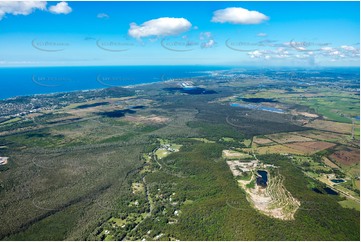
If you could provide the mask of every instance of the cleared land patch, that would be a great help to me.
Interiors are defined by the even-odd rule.
[[[350,148],[347,148],[347,150],[343,150],[337,151],[330,156],[331,159],[336,161],[337,163],[348,166],[359,163],[360,161],[360,155],[359,150],[354,149]]]
[[[258,147],[258,148],[254,150],[259,154],[271,154],[275,153],[280,154],[302,154],[304,153],[296,149],[283,145],[271,145],[273,146],[268,146]]]
[[[155,153],[155,154],[158,159],[162,159],[166,157],[170,154],[176,152],[178,152],[182,146],[183,145],[175,144],[169,144],[168,145],[167,140],[160,140],[161,146],[161,147],[156,150]]]
[[[144,185],[143,183],[132,183],[132,190],[133,194],[140,193],[144,193],[145,190]]]
[[[271,154],[275,153],[282,154],[287,154],[308,155],[313,154],[318,152],[332,147],[336,145],[335,144],[327,142],[319,141],[310,141],[306,142],[299,142],[283,144],[267,146],[264,146],[255,148],[255,152],[259,154]],[[245,149],[243,150],[247,151],[249,150]]]
[[[267,138],[259,137],[254,137],[253,139],[253,143],[255,143],[259,145],[266,145],[273,144],[275,143],[271,140]]]
[[[241,162],[237,160],[235,161],[227,161],[228,166],[229,166],[232,173],[235,177],[239,176],[241,177],[247,175],[244,173],[248,173],[252,171],[257,165],[257,161],[245,162]]]
[[[200,141],[206,143],[217,143],[214,141],[212,141],[205,138],[191,138],[189,139]]]
[[[282,144],[287,143],[300,142],[313,141],[312,139],[295,134],[291,133],[278,133],[276,134],[269,135],[265,136],[267,137],[271,140],[275,141],[276,143],[280,143]]]
[[[330,121],[322,120],[315,120],[311,122],[308,124],[304,126],[314,128],[316,129],[329,131],[338,133],[351,134],[352,128],[352,124],[343,123]]]
[[[309,113],[307,112],[296,112],[300,115],[302,115],[306,117],[313,118],[317,118],[320,117],[316,114]]]
[[[294,215],[297,210],[301,204],[298,200],[294,198],[290,192],[285,188],[283,184],[284,180],[283,176],[279,175],[274,176],[270,176],[269,184],[266,189],[263,189],[258,186],[254,189],[251,189],[251,192],[247,194],[249,194],[249,199],[255,207],[257,209],[263,213],[269,216],[284,220],[294,220]]]
[[[298,142],[285,145],[302,153],[307,154],[313,154],[322,150],[324,150],[332,147],[336,145],[335,144],[327,142],[319,141],[315,141],[317,142]]]
[[[232,150],[223,150],[222,153],[222,157],[228,159],[248,159],[252,158],[252,156],[248,154]]]
[[[146,116],[142,116],[136,115],[138,116],[127,116],[123,119],[130,122],[141,123],[165,123],[169,121],[169,118],[154,115]]]
[[[345,208],[354,209],[358,211],[360,211],[360,204],[357,202],[351,199],[346,199],[346,200],[338,202],[341,206]]]
[[[298,200],[294,198],[290,192],[285,188],[283,184],[284,180],[283,176],[282,176],[277,172],[268,177],[268,184],[266,188],[257,185],[254,180],[254,176],[250,181],[239,180],[238,183],[243,189],[247,194],[247,199],[255,209],[268,216],[276,218],[283,220],[294,220],[294,215],[296,211],[297,211],[301,204]],[[270,174],[269,170],[267,174]]]
[[[347,141],[347,140],[350,136],[348,135],[336,133],[328,132],[329,131],[311,130],[313,131],[296,132],[295,134],[313,139],[322,141],[335,142],[343,143]]]
[[[251,145],[252,141],[251,139],[245,139],[243,142],[243,144],[247,147],[249,147]]]
[[[327,165],[332,168],[336,168],[339,169],[339,167],[334,163],[326,157],[322,157],[322,161]]]
[[[283,220],[293,220],[295,213],[300,206],[300,202],[292,196],[292,194],[283,186],[284,177],[279,174],[278,168],[272,165],[265,165],[255,158],[255,160],[244,162],[237,160],[227,160],[226,162],[230,169],[233,175],[237,179],[238,185],[247,193],[247,199],[254,208],[265,215]],[[262,181],[258,181],[262,176],[258,173],[262,170],[263,174],[266,173],[267,178],[262,177]],[[223,153],[228,153],[228,150],[223,150]]]

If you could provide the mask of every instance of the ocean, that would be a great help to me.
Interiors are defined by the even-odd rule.
[[[155,82],[160,82],[178,78],[183,78],[207,75],[207,71],[228,69],[224,67],[196,66],[89,66],[87,67],[22,67],[0,68],[0,99],[5,99],[17,96],[31,95],[36,94],[46,94],[60,92],[66,92],[80,90],[86,90],[104,88],[116,86],[125,86],[150,83]]]

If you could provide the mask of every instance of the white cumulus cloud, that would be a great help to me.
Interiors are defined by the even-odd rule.
[[[268,35],[265,33],[258,33],[257,36],[260,37],[266,37]]]
[[[354,46],[346,45],[342,45],[341,48],[341,50],[345,56],[346,56],[354,58],[359,58],[360,54],[360,49]]]
[[[200,35],[199,39],[203,41],[201,44],[201,48],[211,48],[215,46],[217,44],[213,38],[212,33],[210,32],[201,32]]]
[[[69,6],[67,2],[61,2],[57,4],[49,7],[49,11],[52,13],[57,14],[70,14],[68,13],[72,12],[72,8],[70,7]]]
[[[263,57],[268,56],[268,58],[266,59],[268,59],[271,57],[267,54],[269,54],[269,51],[263,50],[256,50],[254,51],[248,52],[247,54],[252,58],[265,58]]]
[[[328,46],[326,47],[322,47],[321,50],[327,52],[331,52],[336,50],[332,47]]]
[[[210,32],[201,32],[200,35],[200,40],[202,40],[212,38],[212,33]]]
[[[220,23],[224,23],[241,24],[259,24],[264,21],[269,20],[269,17],[257,11],[252,11],[242,8],[231,7],[231,8],[222,9],[218,10],[213,13],[212,22]]]
[[[355,51],[356,49],[354,46],[342,45],[341,48],[348,51]]]
[[[151,36],[168,36],[177,35],[187,31],[191,28],[192,24],[188,20],[184,18],[180,18],[162,17],[164,18],[153,19],[145,22],[138,26],[136,23],[131,23],[128,32],[129,35],[134,38],[139,38]]]
[[[105,13],[99,13],[98,15],[97,13],[97,18],[103,19],[101,18],[107,18],[105,19],[109,18],[109,15]]]
[[[30,14],[37,9],[42,10],[46,10],[46,5],[47,3],[43,1],[0,1],[0,21],[6,14],[19,15],[28,15]]]
[[[202,43],[201,47],[204,48],[213,48],[211,47],[215,46],[216,42],[212,39],[211,39],[206,42]]]

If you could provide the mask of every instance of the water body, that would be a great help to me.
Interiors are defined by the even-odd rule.
[[[143,105],[137,105],[139,106],[134,106],[130,108],[132,109],[143,109],[147,107]]]
[[[283,110],[271,107],[260,106],[259,109],[259,110],[272,112],[279,113],[284,113],[284,112]]]
[[[313,191],[320,194],[323,194],[322,191],[321,191],[317,188],[312,188]]]
[[[266,187],[267,185],[268,179],[268,175],[267,171],[261,170],[257,170],[257,173],[261,176],[257,177],[257,185],[259,186]]]
[[[24,67],[0,68],[0,78],[1,86],[0,99],[5,99],[11,97],[38,94],[44,94],[60,92],[66,92],[80,90],[86,90],[104,88],[115,86],[125,86],[166,81],[177,79],[211,75],[210,71],[231,69],[226,67],[198,66],[90,66],[86,67]]]
[[[320,188],[312,188],[313,191],[320,194],[325,194],[334,195],[338,195],[338,193],[332,189],[327,187],[323,187],[325,188],[320,189],[322,188],[318,189]]]
[[[323,189],[327,194],[332,195],[338,195],[338,193],[332,189],[327,187],[326,187]]]
[[[111,118],[113,118],[124,117],[126,113],[132,114],[136,113],[136,111],[129,109],[126,109],[122,110],[118,110],[106,112],[100,112],[96,114],[106,117]]]
[[[275,100],[274,99],[262,98],[242,98],[242,101],[247,102],[255,103],[268,102],[279,102]]]
[[[231,103],[230,106],[233,107],[244,108],[248,109],[257,110],[265,111],[277,113],[285,113],[285,111],[281,109],[270,107],[259,105],[259,106],[248,104],[245,105],[237,103]]]
[[[331,181],[334,183],[342,183],[346,181],[342,179],[341,179],[332,179]]]
[[[255,105],[247,105],[249,104],[245,105],[237,103],[231,103],[230,106],[233,107],[245,108],[252,109],[257,109],[257,106]]]

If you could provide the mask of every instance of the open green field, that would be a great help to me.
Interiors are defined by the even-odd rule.
[[[353,200],[347,199],[348,200],[340,201],[339,203],[342,207],[352,209],[356,209],[354,210],[360,211],[360,204],[357,202]]]
[[[294,94],[289,94],[288,92],[271,90],[263,91],[251,95],[247,95],[246,97],[259,98],[272,98],[288,104],[296,104],[303,105],[307,107],[314,112],[325,117],[327,119],[334,121],[347,123],[351,123],[353,117],[359,116],[360,104],[359,97],[355,95],[351,95],[347,92],[325,87],[315,87],[309,87],[306,89],[294,89]]]
[[[5,125],[15,123],[23,119],[20,118],[18,117],[16,118],[15,118],[2,122],[0,122],[0,125]]]

